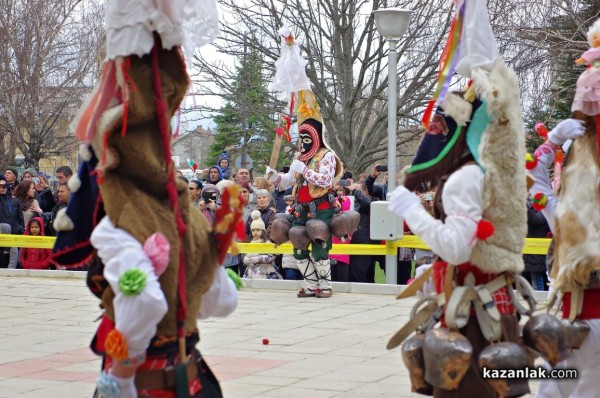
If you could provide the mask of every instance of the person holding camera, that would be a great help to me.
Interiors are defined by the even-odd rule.
[[[204,215],[208,221],[212,223],[215,213],[217,209],[217,201],[219,197],[219,191],[217,187],[212,184],[205,184],[201,192],[201,199],[198,204],[198,208]]]
[[[388,168],[387,165],[376,164],[373,168],[370,175],[366,179],[365,184],[369,195],[373,198],[379,200],[386,200],[387,192],[388,191],[387,178],[385,178],[384,184],[375,184],[376,180],[381,173],[385,173],[386,177]]]

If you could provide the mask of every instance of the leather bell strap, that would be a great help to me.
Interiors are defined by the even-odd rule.
[[[416,303],[411,312],[411,319],[404,325],[392,336],[388,342],[387,347],[388,350],[398,347],[402,342],[416,330],[425,330],[425,327],[433,327],[438,320],[434,321],[436,315],[441,318],[444,297],[443,293],[438,295],[424,298]],[[425,302],[425,306],[421,307]]]
[[[492,295],[493,292],[512,283],[512,278],[507,274],[502,274],[486,284],[474,286],[474,276],[470,273],[465,279],[465,286],[459,286],[455,288],[446,307],[445,316],[445,320],[447,327],[451,330],[457,330],[467,325],[470,318],[471,303],[473,303],[477,320],[483,335],[488,341],[494,341],[499,340],[501,336],[500,315]]]
[[[512,276],[515,278],[514,283],[515,281],[516,290],[519,294],[525,301],[528,307],[527,309],[516,296],[514,289],[507,289],[509,297],[512,303],[515,307],[517,311],[520,315],[524,315],[531,316],[536,309],[537,302],[534,297],[534,292],[532,287],[526,279],[523,276],[520,275],[516,276]]]

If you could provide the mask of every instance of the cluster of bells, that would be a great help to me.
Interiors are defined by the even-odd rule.
[[[329,224],[321,220],[314,218],[309,219],[304,226],[297,225],[292,227],[292,215],[285,213],[278,213],[272,223],[269,240],[275,244],[276,246],[290,241],[297,252],[308,250],[311,243],[321,246],[325,248],[331,236],[334,235],[343,242],[349,239],[349,236],[357,230],[360,222],[360,214],[354,210],[341,213],[335,214]]]
[[[439,328],[420,332],[405,341],[402,347],[403,361],[409,372],[413,391],[425,395],[433,395],[433,387],[449,390],[456,389],[472,362],[473,348],[467,338],[461,334],[447,329]],[[548,314],[540,314],[531,317],[522,329],[522,340],[525,346],[511,342],[494,343],[482,350],[479,356],[478,364],[481,369],[486,368],[491,370],[522,369],[533,365],[535,355],[539,355],[553,367],[568,356],[569,349],[578,349],[589,332],[589,326],[579,321],[570,324],[566,319],[562,321]],[[524,395],[529,392],[527,379],[485,379],[500,397]]]

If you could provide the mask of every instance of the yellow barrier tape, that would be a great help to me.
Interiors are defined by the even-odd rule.
[[[428,246],[417,236],[411,235],[406,235],[402,239],[395,242],[389,240],[386,245],[374,244],[334,244],[330,253],[335,254],[368,255],[394,255],[397,247],[410,248],[414,248],[427,250]],[[41,237],[32,236],[0,234],[0,247],[22,247],[52,249],[56,237]],[[275,248],[272,243],[237,243],[240,253],[262,253],[285,254],[292,254],[292,245],[287,243]],[[531,254],[546,255],[550,243],[550,239],[531,238],[526,238],[523,254]]]
[[[13,235],[4,234],[0,234],[0,247],[20,247],[33,248],[48,249],[52,249],[56,238],[55,237],[37,236]]]

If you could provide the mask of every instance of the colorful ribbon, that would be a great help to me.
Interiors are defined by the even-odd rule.
[[[456,13],[451,25],[449,36],[440,59],[439,66],[439,70],[436,89],[432,98],[429,102],[422,118],[422,124],[425,129],[429,130],[430,121],[435,106],[438,102],[442,102],[445,98],[454,72],[458,63],[457,50],[459,46],[463,27],[465,8],[464,2]]]

